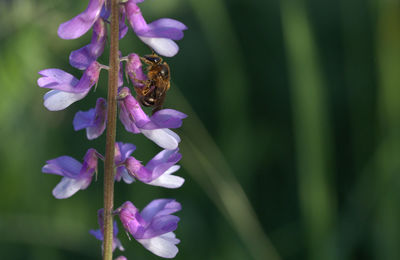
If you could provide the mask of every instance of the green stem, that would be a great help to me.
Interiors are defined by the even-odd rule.
[[[118,84],[119,62],[119,56],[118,52],[119,48],[119,0],[111,0],[111,28],[110,39],[111,37],[110,51],[108,89],[108,99],[107,124],[105,161],[104,190],[104,251],[103,260],[112,260],[113,225],[112,213],[113,209],[114,185],[114,162],[115,144],[116,128],[117,106],[117,99],[116,101]]]

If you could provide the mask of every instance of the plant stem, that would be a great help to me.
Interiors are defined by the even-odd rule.
[[[104,190],[104,245],[103,260],[112,260],[113,225],[112,213],[113,209],[114,183],[114,160],[115,146],[116,128],[117,106],[117,99],[116,101],[118,84],[119,64],[119,4],[119,0],[111,0],[111,31],[110,36],[111,40],[110,49],[108,89],[108,101],[106,143],[105,159]]]

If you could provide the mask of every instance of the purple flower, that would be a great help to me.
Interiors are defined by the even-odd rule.
[[[167,188],[178,188],[182,186],[184,182],[184,178],[177,176],[171,174],[175,172],[181,167],[175,164],[181,159],[182,155],[178,151],[178,149],[173,150],[164,150],[159,153],[153,158],[144,166],[138,160],[133,157],[127,157],[125,164],[126,168],[129,174],[144,183],[155,186],[159,186]]]
[[[183,38],[183,30],[186,30],[187,28],[184,24],[178,21],[173,19],[165,18],[159,19],[149,24],[145,21],[140,9],[136,3],[143,2],[143,0],[128,0],[126,4],[125,4],[127,15],[128,20],[134,31],[141,40],[146,44],[152,48],[156,52],[163,56],[171,57],[177,54],[179,49],[178,45],[173,40],[179,40]]]
[[[124,87],[119,93],[120,101],[119,99],[120,112],[119,116],[121,121],[125,127],[126,130],[133,133],[141,133],[164,149],[173,150],[177,148],[180,141],[180,137],[168,128],[179,128],[182,124],[182,119],[186,117],[186,115],[178,111],[171,109],[164,109],[157,112],[149,118],[142,109],[136,99],[131,94],[128,88]]]
[[[124,256],[120,256],[115,259],[116,260],[126,260],[128,259]]]
[[[104,131],[106,127],[107,107],[106,100],[103,98],[99,98],[96,103],[96,107],[89,110],[85,112],[84,111],[80,111],[76,113],[73,121],[74,130],[77,131],[86,128],[86,132],[88,140],[92,140],[100,136]]]
[[[107,32],[105,21],[102,19],[98,19],[95,23],[93,27],[93,33],[91,43],[75,51],[71,52],[69,59],[72,66],[81,70],[85,70],[91,63],[95,61],[100,57],[104,50],[106,40]]]
[[[59,69],[46,69],[39,72],[42,77],[37,80],[39,87],[53,89],[44,95],[44,105],[48,110],[53,111],[63,110],[64,109],[73,103],[83,98],[87,95],[91,88],[98,80],[101,68],[99,63],[95,61],[87,68],[80,80],[78,80],[70,74]]]
[[[101,241],[103,241],[104,237],[104,209],[100,209],[99,211],[98,209],[98,222],[100,229],[94,230],[90,230],[89,233],[91,234],[97,239]],[[116,221],[114,221],[113,224],[113,238],[112,251],[114,251],[118,246],[118,248],[120,251],[124,251],[124,248],[121,243],[117,236],[118,232],[118,226]],[[103,244],[102,247],[103,249]]]
[[[176,256],[178,249],[176,246],[180,241],[175,236],[173,232],[177,227],[180,218],[171,214],[178,211],[181,209],[181,204],[172,199],[159,199],[153,201],[149,204],[139,213],[139,210],[129,201],[125,202],[121,207],[116,210],[124,227],[137,241],[154,254],[166,258],[172,258]]]
[[[94,173],[97,172],[97,166],[98,154],[96,150],[91,148],[87,152],[84,158],[83,164],[82,164],[73,158],[68,156],[63,156],[50,160],[45,163],[47,163],[42,169],[43,173],[59,175],[63,177],[59,184],[53,189],[53,194],[55,198],[59,199],[63,199],[68,198],[75,194],[77,191],[86,189],[90,185]]]
[[[133,183],[134,179],[129,173],[124,165],[127,158],[133,153],[136,148],[136,146],[132,144],[127,143],[117,142],[115,145],[115,161],[116,171],[115,180],[119,182],[119,181],[124,180],[124,182],[128,184]]]
[[[70,20],[66,22],[61,24],[58,29],[58,34],[60,38],[65,39],[76,39],[84,34],[90,29],[100,16],[103,5],[105,0],[90,0],[89,4],[86,10]]]

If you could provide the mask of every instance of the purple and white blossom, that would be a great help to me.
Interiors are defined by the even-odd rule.
[[[128,172],[131,176],[147,184],[155,186],[159,186],[167,188],[178,188],[182,186],[184,182],[183,178],[172,174],[178,170],[180,166],[175,164],[181,159],[182,155],[178,152],[178,148],[174,150],[164,150],[160,152],[149,161],[145,166],[139,161],[135,158],[131,156],[126,159],[125,165]]]
[[[90,230],[89,233],[99,240],[102,241],[104,240],[104,209],[100,209],[99,211],[98,209],[98,222],[100,229],[94,230]],[[118,234],[118,226],[116,221],[114,221],[113,224],[113,236],[112,251],[114,251],[117,247],[120,251],[124,251],[124,248],[121,243],[117,236]],[[103,244],[102,247],[103,249]]]
[[[86,129],[87,139],[92,140],[100,136],[104,131],[106,127],[107,109],[107,104],[105,98],[99,98],[96,103],[96,107],[91,109],[87,111],[80,111],[76,113],[73,122],[74,130],[77,131],[82,129]]]
[[[183,30],[186,30],[187,28],[184,24],[174,19],[166,18],[159,19],[148,24],[145,20],[137,3],[143,2],[145,0],[128,0],[125,4],[128,21],[136,34],[144,43],[151,47],[154,51],[163,56],[170,57],[175,56],[179,50],[178,46],[173,40],[179,40],[183,38]]]
[[[168,128],[179,128],[182,124],[182,119],[187,117],[185,114],[173,109],[162,109],[150,117],[144,112],[138,102],[131,94],[129,88],[123,87],[119,93],[119,102],[120,112],[119,117],[125,128],[128,132],[137,133],[141,133],[164,149],[173,150],[177,148],[180,141],[180,137]]]
[[[92,86],[94,86],[98,81],[101,68],[100,64],[95,60],[85,71],[80,80],[77,79],[69,73],[59,69],[46,69],[39,72],[42,77],[38,79],[37,83],[40,87],[52,89],[44,95],[44,105],[48,110],[53,111],[63,110],[64,109],[73,103],[85,97],[89,92]]]
[[[52,174],[63,176],[62,180],[57,185],[53,190],[53,194],[55,198],[60,199],[64,199],[70,197],[80,190],[84,190],[90,185],[93,176],[97,169],[98,153],[94,148],[89,149],[84,157],[83,164],[79,162],[75,159],[69,156],[63,156],[47,161],[45,166],[41,169],[43,173]]]
[[[141,212],[129,201],[125,202],[121,207],[116,210],[124,227],[137,241],[154,254],[166,258],[172,258],[176,256],[178,249],[176,246],[180,241],[173,232],[177,227],[180,218],[171,214],[175,213],[181,209],[181,204],[172,199],[157,199],[148,204]]]

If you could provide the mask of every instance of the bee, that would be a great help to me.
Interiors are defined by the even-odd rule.
[[[135,87],[135,91],[137,95],[137,100],[144,106],[149,107],[153,107],[152,114],[153,114],[162,108],[162,107],[166,94],[170,87],[170,69],[168,64],[159,56],[154,52],[150,55],[147,55],[140,57],[141,61],[147,65],[147,77],[148,79],[144,81],[139,81],[145,86],[142,88]]]

